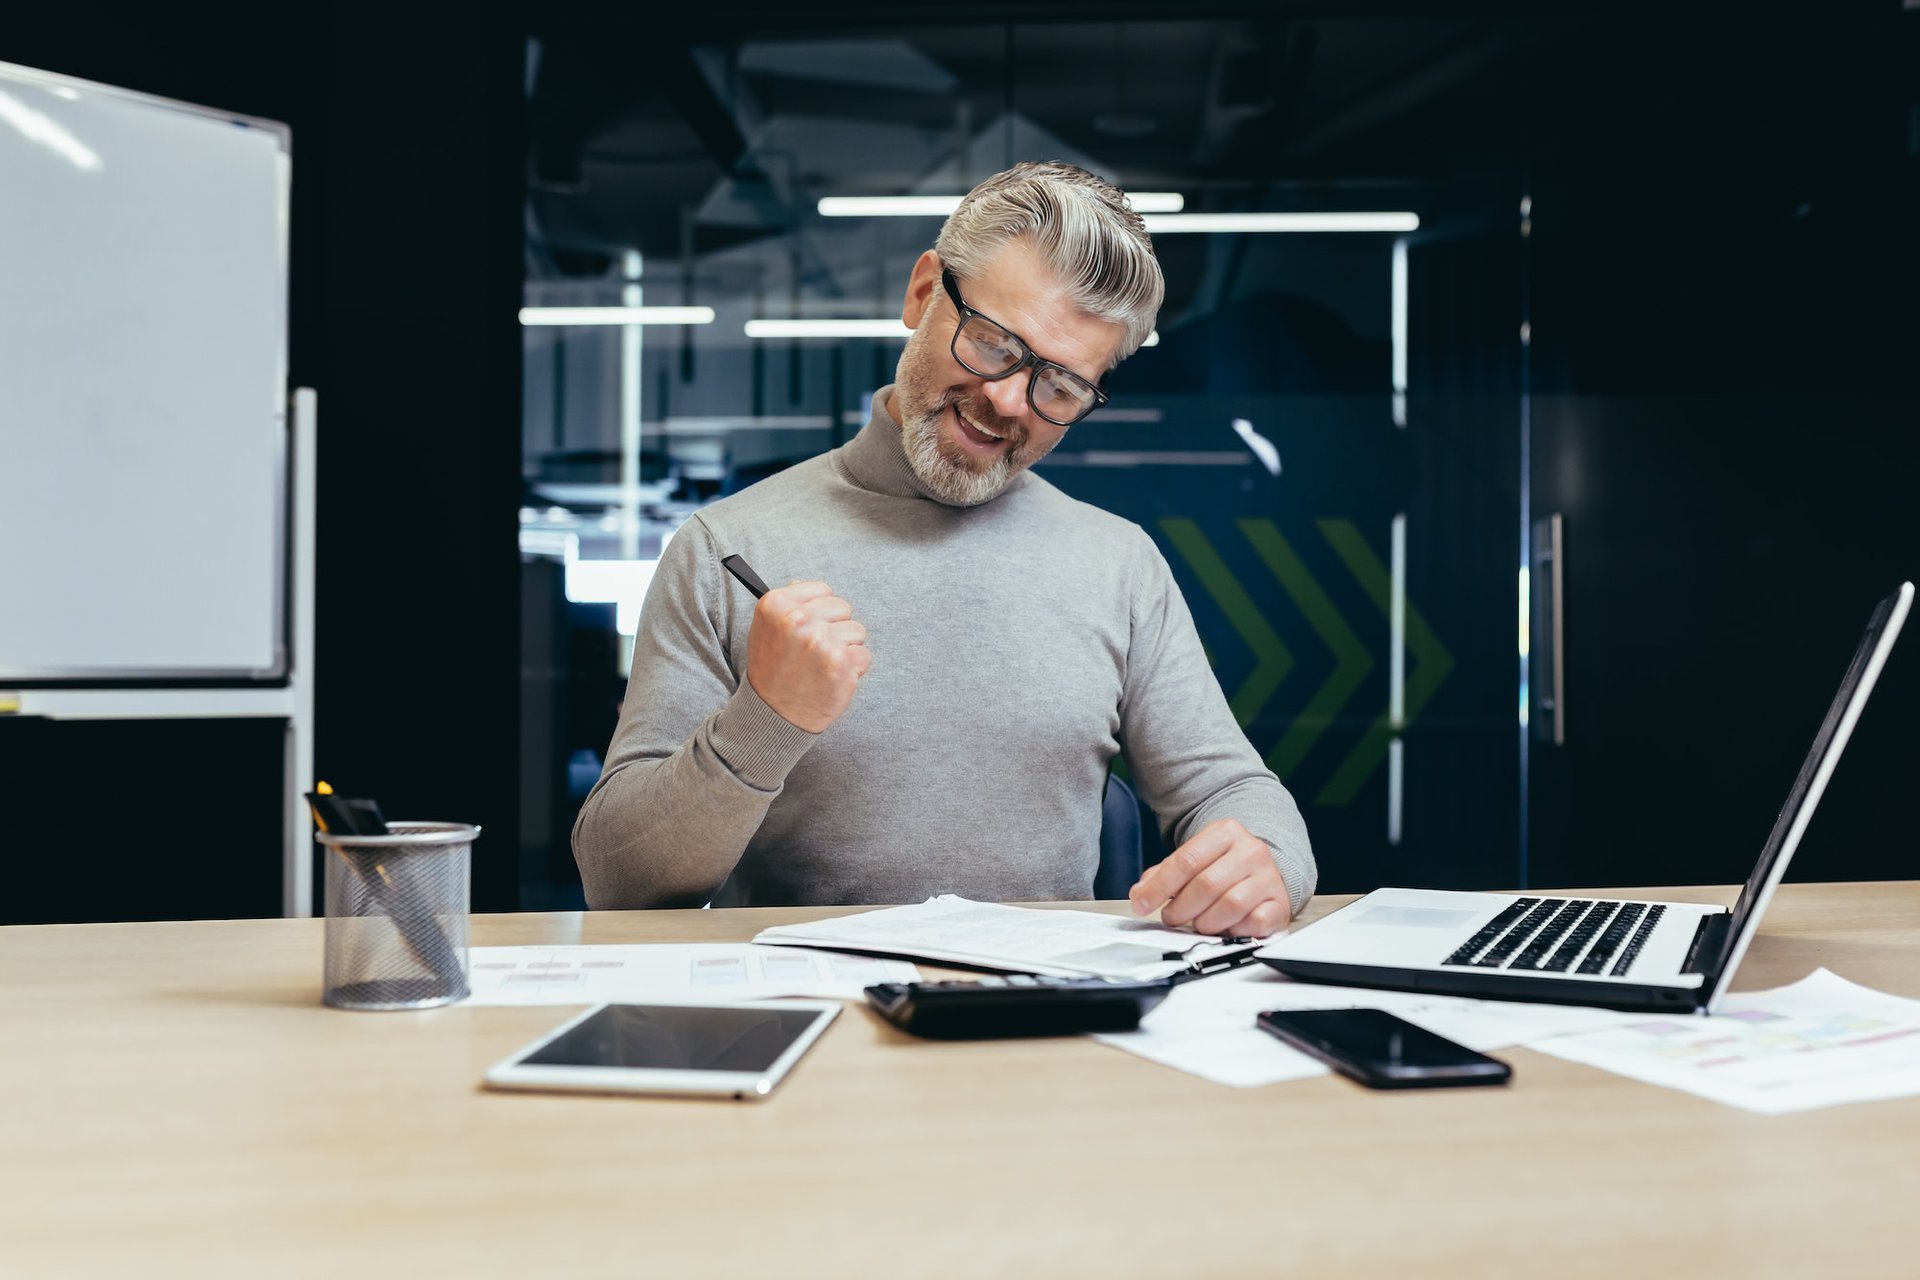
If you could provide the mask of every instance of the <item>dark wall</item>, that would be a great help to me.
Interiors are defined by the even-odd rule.
[[[1583,55],[1535,88],[1533,286],[1533,513],[1561,512],[1566,526],[1567,741],[1533,751],[1533,882],[1544,886],[1741,880],[1777,814],[1875,601],[1920,572],[1920,513],[1911,494],[1920,463],[1920,402],[1911,376],[1920,342],[1920,241],[1920,14],[1883,5],[1846,7],[1790,22],[1745,22],[1725,14],[1674,16],[1649,43],[1627,23],[1596,22],[1571,33]],[[1916,764],[1911,727],[1920,709],[1920,643],[1909,633],[1895,651],[1792,867],[1794,879],[1898,879],[1914,874],[1903,796]]]
[[[1567,512],[1573,578],[1571,667],[1586,710],[1568,751],[1535,753],[1535,884],[1734,879],[1772,814],[1869,602],[1920,559],[1912,506],[1915,238],[1914,16],[1889,1],[1855,22],[1824,21],[1811,4],[1783,23],[1728,9],[1682,23],[1645,8],[1530,33],[1514,84],[1486,71],[1461,83],[1459,112],[1390,118],[1354,143],[1351,165],[1395,173],[1432,140],[1490,137],[1488,119],[1525,119],[1539,230],[1528,288],[1536,331],[1533,510]],[[482,909],[515,906],[520,690],[516,516],[519,470],[523,34],[530,23],[665,40],[650,7],[561,1],[532,13],[492,4],[433,14],[361,3],[228,12],[115,4],[7,15],[0,59],[289,122],[295,131],[291,371],[320,392],[318,770],[342,787],[380,797],[392,815],[480,821],[474,891]],[[250,727],[0,725],[0,809],[36,813],[7,832],[41,870],[0,900],[6,920],[265,914],[278,910],[276,833],[261,798],[275,785],[271,735]],[[1800,875],[1910,875],[1895,793],[1912,769],[1908,725],[1920,682],[1909,636],[1814,829]],[[810,25],[950,15],[950,10],[843,2],[804,11],[720,2],[696,15],[709,28],[772,12]],[[1140,15],[1166,6],[1044,4],[968,10],[970,20]],[[222,816],[223,843],[163,819],[182,777]],[[187,859],[247,860],[248,873],[208,880],[173,874]],[[1439,5],[1365,6],[1384,19]]]
[[[202,7],[112,5],[11,14],[0,30],[0,59],[290,123],[294,139],[291,367],[294,384],[319,389],[317,771],[342,788],[379,797],[390,816],[478,821],[488,830],[475,850],[475,905],[513,907],[513,836],[517,823],[517,567],[520,189],[517,100],[523,43],[516,21],[477,5],[455,18],[421,18],[413,7],[352,4],[222,13]],[[194,851],[191,832],[146,832],[138,842],[106,823],[71,823],[63,856],[85,860],[105,879]],[[69,749],[106,791],[120,772],[151,769],[173,740],[149,726],[98,725]],[[248,875],[214,897],[173,892],[156,877],[144,902],[116,910],[122,916],[275,914],[278,884]],[[9,902],[10,919],[90,919],[100,908],[84,888],[62,880],[39,902]],[[244,776],[251,806],[258,768],[221,773],[219,759],[271,748],[247,741],[193,758],[214,811],[222,787]],[[235,853],[277,867],[280,853],[269,828],[263,847]]]

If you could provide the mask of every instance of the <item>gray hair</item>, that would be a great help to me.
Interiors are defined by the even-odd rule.
[[[962,278],[980,274],[1009,241],[1025,239],[1066,289],[1074,305],[1084,314],[1122,325],[1125,333],[1114,363],[1134,353],[1150,335],[1164,295],[1164,281],[1143,222],[1120,189],[1088,171],[1064,162],[1023,162],[978,184],[943,225],[935,246],[941,260]]]

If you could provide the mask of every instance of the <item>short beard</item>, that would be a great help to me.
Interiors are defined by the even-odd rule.
[[[901,357],[896,375],[895,406],[901,414],[903,443],[909,465],[928,493],[941,502],[963,507],[980,505],[1000,495],[1021,472],[1043,458],[1059,440],[1057,436],[1043,448],[1036,448],[1025,430],[1013,429],[1008,449],[983,470],[976,470],[965,453],[943,449],[940,428],[947,409],[963,402],[963,394],[951,387],[942,390],[929,368],[937,350],[934,311],[930,307]],[[990,409],[969,416],[1000,427]]]
[[[940,501],[961,507],[979,505],[999,495],[1026,465],[1017,446],[1008,448],[983,471],[975,471],[962,460],[953,458],[941,450],[940,425],[948,409],[959,399],[951,393],[939,398],[934,405],[920,414],[909,414],[903,428],[903,440],[909,464],[924,486]]]

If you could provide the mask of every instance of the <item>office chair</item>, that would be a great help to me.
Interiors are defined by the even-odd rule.
[[[1141,812],[1134,792],[1127,782],[1109,774],[1104,792],[1102,826],[1099,841],[1099,860],[1092,890],[1096,899],[1123,899],[1143,871]]]

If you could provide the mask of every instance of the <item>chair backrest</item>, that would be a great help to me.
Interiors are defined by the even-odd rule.
[[[1095,899],[1123,899],[1142,873],[1142,829],[1140,809],[1134,792],[1128,784],[1117,777],[1109,775],[1103,801],[1103,816],[1099,847],[1099,860],[1093,887]]]

